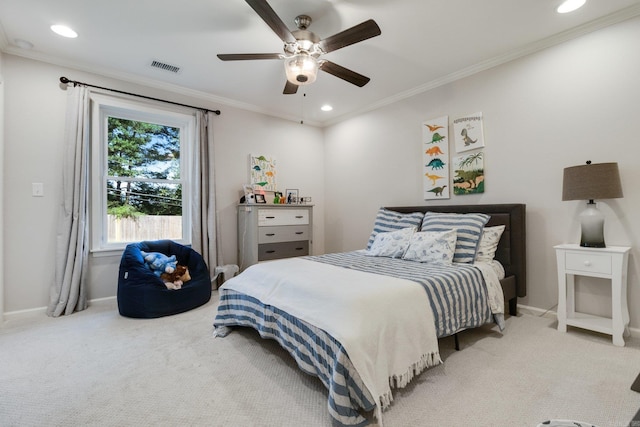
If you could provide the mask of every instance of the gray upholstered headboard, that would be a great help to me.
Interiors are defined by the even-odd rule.
[[[526,296],[526,204],[498,204],[488,205],[464,205],[430,206],[386,207],[390,210],[403,213],[420,212],[473,213],[484,213],[492,216],[486,226],[506,225],[501,239],[496,254],[496,259],[501,262],[505,269],[506,277],[515,276],[516,294],[520,298]]]

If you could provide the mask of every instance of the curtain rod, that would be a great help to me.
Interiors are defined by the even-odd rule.
[[[89,84],[77,81],[71,80],[63,76],[64,77],[60,77],[60,83],[67,84],[72,83],[74,86],[81,85],[101,89],[123,94],[152,100],[171,104],[200,110],[214,113],[218,115],[222,114],[220,110],[213,110],[175,102],[152,97],[118,90],[99,86]]]

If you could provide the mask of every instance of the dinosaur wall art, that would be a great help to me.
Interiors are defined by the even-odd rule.
[[[276,181],[276,160],[273,156],[259,155],[249,155],[249,168],[250,174],[249,178],[251,185],[254,190],[275,191],[277,190]]]
[[[484,193],[484,163],[483,152],[480,151],[475,153],[453,158],[452,163],[454,170],[453,182],[454,194],[457,195]]]
[[[483,116],[481,112],[478,112],[454,119],[453,124],[453,128],[456,152],[459,153],[484,147],[483,126]]]
[[[430,120],[423,121],[422,132],[422,143],[423,177],[423,194],[425,200],[438,199],[446,199],[450,198],[449,172],[450,168],[449,163],[449,128],[448,115]]]

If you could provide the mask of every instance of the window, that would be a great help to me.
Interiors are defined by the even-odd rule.
[[[188,245],[191,239],[190,206],[191,195],[189,175],[191,154],[195,149],[195,119],[193,115],[161,109],[144,104],[93,93],[92,98],[91,191],[91,234],[93,251],[122,249],[127,243],[145,240],[169,239]]]

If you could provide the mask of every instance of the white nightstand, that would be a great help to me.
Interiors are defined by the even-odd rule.
[[[629,323],[629,315],[627,301],[627,269],[630,247],[585,248],[575,244],[565,244],[555,246],[557,259],[559,296],[557,314],[559,331],[566,332],[568,325],[612,335],[614,346],[625,346],[623,336]],[[581,313],[575,311],[575,275],[603,278],[611,280],[612,306],[612,318],[608,318]]]

